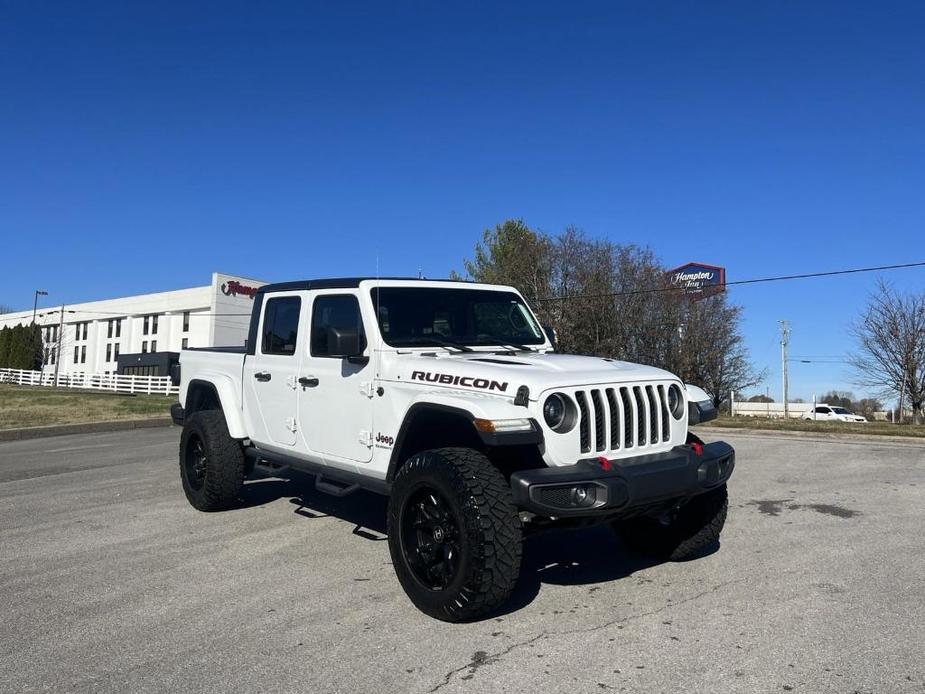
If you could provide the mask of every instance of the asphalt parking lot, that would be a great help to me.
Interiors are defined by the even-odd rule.
[[[63,437],[0,444],[0,691],[85,692],[669,692],[923,692],[925,682],[925,445],[723,434],[738,450],[738,466],[730,486],[731,508],[720,550],[684,564],[653,564],[630,554],[603,528],[533,537],[525,547],[523,576],[513,602],[504,613],[474,624],[451,625],[429,619],[410,606],[394,577],[384,536],[384,499],[362,493],[338,500],[322,496],[300,483],[266,479],[248,484],[242,509],[205,515],[187,506],[176,471],[176,428]]]

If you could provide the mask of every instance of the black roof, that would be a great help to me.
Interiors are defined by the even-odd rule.
[[[286,291],[321,289],[350,288],[357,288],[362,281],[373,280],[390,280],[423,281],[453,283],[472,283],[468,280],[437,279],[408,277],[368,277],[336,278],[310,279],[268,284],[258,288],[258,292],[263,293]]]

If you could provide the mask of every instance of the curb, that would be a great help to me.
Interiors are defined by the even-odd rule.
[[[713,426],[706,424],[693,429],[698,432],[703,433],[709,432],[718,435],[732,435],[739,434],[753,436],[764,436],[770,438],[811,439],[847,442],[884,442],[917,447],[925,447],[925,437],[903,436],[899,435],[865,434],[850,432],[839,433],[835,432],[813,432],[794,430],[773,430],[733,427]]]
[[[77,434],[118,431],[162,427],[166,427],[173,424],[171,417],[157,417],[144,419],[126,420],[43,426],[14,429],[0,430],[0,442],[14,441]]]

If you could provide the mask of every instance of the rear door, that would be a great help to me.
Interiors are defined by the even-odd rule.
[[[302,385],[299,396],[299,415],[304,444],[309,451],[322,457],[327,464],[348,469],[355,468],[354,463],[368,463],[372,457],[372,392],[375,367],[368,361],[369,349],[357,294],[350,292],[312,292],[312,305],[309,318],[310,331],[301,368]],[[329,334],[331,329],[358,334],[359,340],[359,355],[366,359],[350,359],[331,353]]]
[[[244,388],[249,391],[248,400],[254,404],[251,420],[254,431],[253,439],[258,443],[275,444],[279,446],[294,446],[296,442],[298,397],[297,382],[303,349],[299,347],[305,339],[301,321],[304,308],[304,293],[290,292],[269,294],[264,301],[254,356],[246,360],[244,372]]]

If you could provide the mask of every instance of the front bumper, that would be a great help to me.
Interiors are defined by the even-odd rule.
[[[735,450],[723,441],[702,445],[699,456],[694,447],[686,445],[678,446],[666,452],[616,460],[593,458],[578,461],[575,465],[525,470],[513,473],[510,482],[515,502],[519,508],[544,516],[559,517],[621,515],[634,515],[670,502],[686,499],[710,490],[727,481],[735,466]]]

